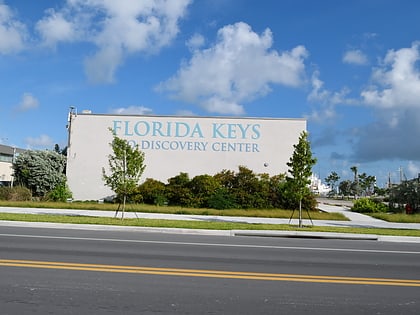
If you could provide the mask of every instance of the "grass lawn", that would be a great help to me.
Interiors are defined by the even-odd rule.
[[[390,222],[407,223],[420,223],[420,214],[410,214],[410,215],[403,213],[372,213],[371,216],[382,220]]]
[[[91,224],[106,225],[127,226],[150,227],[173,228],[196,229],[221,230],[271,230],[294,231],[327,232],[364,234],[389,235],[400,236],[411,236],[420,237],[420,230],[392,229],[358,228],[307,226],[300,228],[294,225],[278,224],[253,224],[243,223],[195,221],[169,220],[141,219],[126,219],[122,220],[113,218],[77,216],[47,215],[21,214],[0,213],[0,220],[15,221],[38,222],[68,223],[77,224]]]
[[[292,214],[292,210],[274,209],[234,209],[220,210],[212,209],[190,208],[167,206],[158,206],[142,204],[128,204],[125,211],[132,212],[159,213],[201,215],[232,216],[279,218],[289,218]],[[0,207],[16,207],[39,208],[73,209],[86,210],[116,211],[118,205],[106,203],[88,202],[74,202],[70,203],[50,202],[35,202],[31,201],[25,202],[20,202],[0,201]],[[313,220],[333,220],[348,221],[348,219],[343,215],[339,213],[328,213],[317,211],[311,211],[310,215]],[[304,220],[308,218],[306,210],[302,212]],[[296,210],[293,217],[297,217],[298,214]]]
[[[17,221],[42,222],[107,225],[153,227],[195,229],[224,230],[272,230],[295,231],[329,232],[384,235],[413,236],[420,237],[420,230],[367,228],[307,226],[300,228],[296,226],[284,224],[252,224],[214,221],[210,222],[202,221],[165,220],[147,219],[121,219],[85,216],[42,215],[1,213],[1,207],[55,208],[63,209],[114,211],[118,208],[116,204],[89,202],[58,203],[54,202],[20,202],[0,201],[0,220]],[[278,218],[290,218],[292,211],[280,209],[249,209],[245,210],[239,209],[220,210],[188,208],[139,204],[134,205],[130,204],[126,208],[127,212],[165,213],[176,214],[231,216],[244,216]],[[371,216],[391,222],[420,223],[420,214],[413,215],[399,214],[388,214],[378,213]],[[341,214],[315,211],[310,213],[312,220],[349,220]],[[303,218],[308,219],[307,212],[303,211]],[[299,214],[295,210],[294,219]]]

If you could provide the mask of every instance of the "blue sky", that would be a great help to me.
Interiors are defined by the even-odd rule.
[[[67,140],[66,123],[69,106],[75,106],[79,112],[87,108],[94,113],[307,118],[312,150],[319,161],[313,170],[322,180],[334,170],[343,180],[352,178],[350,167],[357,166],[359,171],[376,176],[379,186],[384,186],[390,175],[392,182],[398,182],[402,173],[408,178],[416,177],[420,168],[420,2],[409,0],[259,0],[80,0],[54,1],[0,0],[0,143],[23,148],[52,149],[56,143],[64,148]]]

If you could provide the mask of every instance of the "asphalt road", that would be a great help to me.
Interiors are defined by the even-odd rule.
[[[3,226],[0,230],[0,314],[244,314],[420,314],[420,244],[404,243],[387,243],[367,241],[296,239],[261,237],[238,237],[104,231],[70,230],[12,227]]]

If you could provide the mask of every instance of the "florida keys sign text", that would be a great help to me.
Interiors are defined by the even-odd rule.
[[[199,122],[173,121],[127,120],[113,120],[112,129],[117,136],[125,138],[133,146],[138,145],[140,150],[187,151],[239,152],[261,152],[257,141],[261,138],[262,126],[258,123],[244,123],[240,122],[236,123],[215,122],[208,124],[203,124]]]

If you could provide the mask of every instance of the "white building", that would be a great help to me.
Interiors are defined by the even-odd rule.
[[[12,167],[14,159],[18,154],[24,151],[24,150],[18,148],[0,144],[0,186],[9,186],[13,185],[13,167]]]
[[[327,195],[331,190],[331,188],[327,185],[323,184],[321,180],[316,174],[312,174],[310,178],[311,183],[310,186],[311,191],[316,194],[323,196]]]
[[[80,114],[73,113],[69,114],[69,139],[67,155],[67,175],[69,187],[75,200],[95,200],[105,198],[114,194],[102,181],[102,167],[108,168],[108,156],[113,153],[111,147],[112,137],[111,128],[117,136],[126,140],[133,145],[138,144],[140,150],[145,153],[145,170],[142,179],[152,178],[166,183],[168,179],[182,172],[188,173],[190,177],[205,174],[213,175],[225,169],[237,171],[239,166],[244,166],[258,173],[266,173],[273,175],[287,172],[287,164],[294,151],[293,145],[298,143],[300,134],[306,130],[306,119],[239,118],[166,116],[141,116],[107,115],[84,113]]]

